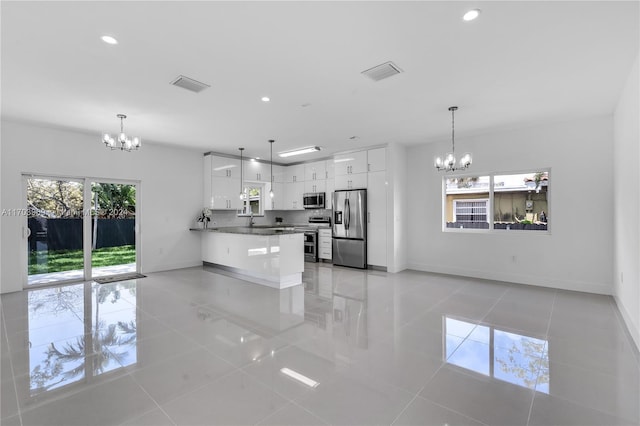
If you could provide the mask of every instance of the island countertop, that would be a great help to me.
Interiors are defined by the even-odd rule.
[[[191,231],[237,234],[252,235],[263,235],[261,236],[296,234],[304,233],[304,230],[296,229],[292,227],[286,226],[281,227],[273,226],[266,227],[262,226],[255,226],[253,227],[224,227],[202,228],[190,228]]]

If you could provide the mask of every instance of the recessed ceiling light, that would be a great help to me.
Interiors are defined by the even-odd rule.
[[[269,102],[270,100],[270,98],[265,96],[260,99],[264,102]]]
[[[105,35],[101,37],[102,41],[108,44],[112,44],[113,45],[118,44],[118,42],[114,37],[106,35]]]
[[[481,12],[480,9],[474,9],[467,11],[463,16],[463,20],[466,21],[471,21],[477,18]]]

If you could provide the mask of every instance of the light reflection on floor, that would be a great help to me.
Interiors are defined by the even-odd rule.
[[[444,316],[445,347],[446,361],[451,364],[488,376],[521,386],[537,390],[548,394],[550,379],[549,372],[548,341],[512,332],[508,332],[492,326],[487,326]],[[459,338],[466,333],[465,340]]]

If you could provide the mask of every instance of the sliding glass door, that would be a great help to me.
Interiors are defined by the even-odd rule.
[[[60,281],[77,280],[84,278],[83,230],[84,184],[82,180],[55,178],[26,177],[27,220],[28,236],[27,242],[28,252],[27,285],[52,283]]]
[[[99,277],[118,274],[136,272],[136,185],[132,184],[101,182],[91,182],[91,209],[92,215],[91,248],[92,277]]]
[[[129,181],[111,181],[80,178],[24,176],[26,206],[27,286],[43,285],[69,281],[78,281],[139,271],[137,221],[138,183]]]

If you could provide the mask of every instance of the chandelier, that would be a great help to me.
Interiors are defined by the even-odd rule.
[[[452,115],[452,150],[444,155],[444,159],[441,155],[434,158],[434,166],[439,171],[447,171],[466,170],[472,163],[472,157],[471,153],[464,153],[458,163],[455,154],[455,145],[454,114],[458,107],[456,106],[452,106],[448,108]]]
[[[141,146],[141,139],[138,137],[131,137],[125,134],[123,128],[123,121],[127,116],[123,114],[117,114],[117,117],[121,120],[120,133],[115,137],[108,133],[102,133],[102,140],[106,147],[112,150],[120,149],[120,150],[129,152],[133,150],[138,150]]]

